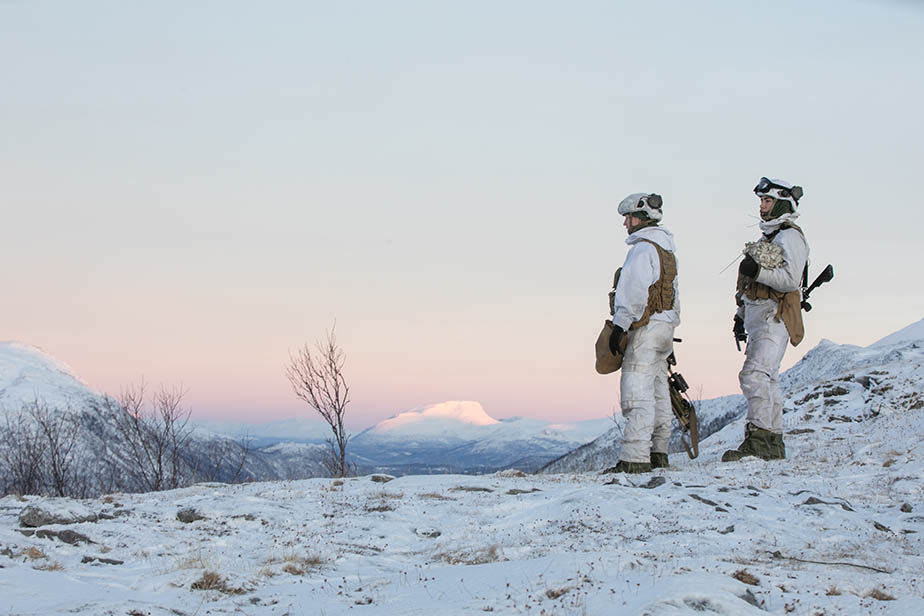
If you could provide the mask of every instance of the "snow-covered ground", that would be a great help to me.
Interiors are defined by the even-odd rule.
[[[110,495],[93,501],[9,496],[0,499],[0,614],[295,614],[643,614],[647,615],[752,614],[924,614],[924,343],[913,335],[865,348],[823,342],[787,373],[786,461],[720,463],[721,453],[739,442],[743,426],[739,419],[703,441],[696,461],[672,453],[672,468],[638,476],[599,475],[595,472],[528,475],[513,471],[481,476],[446,475],[408,476],[381,483],[381,476],[225,485],[203,484],[171,492]],[[41,508],[79,521],[24,526]]]

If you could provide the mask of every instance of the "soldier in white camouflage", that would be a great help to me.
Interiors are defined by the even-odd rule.
[[[779,379],[779,368],[788,343],[796,346],[804,336],[801,308],[801,289],[804,285],[809,247],[802,229],[795,225],[802,188],[782,180],[763,177],[753,191],[760,199],[761,239],[746,245],[745,258],[740,262],[736,298],[738,308],[732,323],[736,340],[747,342],[745,362],[739,374],[740,387],[747,401],[748,412],[744,439],[737,449],[725,451],[722,461],[736,461],[747,456],[755,456],[767,460],[786,458],[782,433],[782,416],[783,402]]]

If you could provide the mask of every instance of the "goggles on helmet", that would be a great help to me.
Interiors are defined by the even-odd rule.
[[[780,185],[765,177],[761,177],[759,182],[754,189],[755,194],[761,195],[766,194],[772,189],[776,189],[780,199],[792,199],[797,203],[803,194],[802,188],[798,186],[794,186],[790,188]]]
[[[661,209],[663,203],[662,198],[659,194],[652,193],[640,199],[640,203],[645,202],[648,207],[659,210]]]

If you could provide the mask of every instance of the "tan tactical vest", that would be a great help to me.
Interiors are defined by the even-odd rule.
[[[677,274],[676,260],[674,254],[665,250],[655,242],[645,239],[639,241],[649,242],[657,249],[660,265],[660,275],[657,281],[650,285],[648,303],[644,312],[640,319],[632,324],[629,329],[637,329],[648,324],[653,314],[672,309],[674,305],[674,280]],[[614,301],[616,288],[623,268],[619,268],[614,275],[613,290],[609,295],[611,315],[615,313]]]
[[[771,299],[777,302],[778,306],[775,317],[778,322],[782,320],[789,334],[791,344],[796,347],[804,337],[804,327],[801,304],[801,291],[797,289],[789,292],[782,292],[739,273],[737,283],[737,291],[736,298],[747,297],[752,300],[765,299]],[[805,235],[798,226],[791,223],[786,223],[779,229],[794,228],[801,234]]]

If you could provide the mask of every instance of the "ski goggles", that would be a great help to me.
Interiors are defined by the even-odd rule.
[[[778,198],[788,199],[791,198],[798,202],[803,193],[801,187],[796,186],[789,188],[780,185],[765,177],[762,177],[759,182],[754,188],[754,192],[759,195],[769,193],[769,190],[776,189]]]
[[[662,198],[659,194],[652,193],[640,199],[640,203],[643,202],[649,207],[655,209],[660,210],[662,206],[663,202]]]

